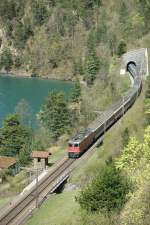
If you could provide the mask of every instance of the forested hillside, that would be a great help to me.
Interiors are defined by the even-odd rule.
[[[109,73],[112,57],[120,56],[127,49],[138,47],[144,45],[138,40],[149,33],[149,11],[150,5],[149,1],[143,0],[132,0],[128,1],[116,0],[118,1],[110,0],[105,1],[101,0],[50,0],[0,0],[0,37],[1,55],[0,66],[2,70],[25,74],[40,75],[40,76],[67,79],[71,79],[76,75],[81,75],[91,84],[96,76],[103,78]]]
[[[71,96],[66,99],[63,93],[52,92],[48,95],[37,116],[39,127],[36,131],[32,131],[26,124],[22,123],[20,115],[12,115],[4,120],[3,126],[0,130],[0,153],[6,155],[13,154],[18,157],[21,164],[25,166],[29,162],[31,150],[40,150],[57,149],[56,154],[63,154],[67,148],[67,141],[79,130],[86,127],[99,113],[103,113],[106,108],[120,97],[128,90],[130,85],[128,77],[120,77],[119,72],[121,55],[129,50],[137,48],[150,48],[150,0],[22,0],[0,0],[0,66],[1,72],[8,72],[18,74],[26,74],[34,77],[38,76],[48,78],[71,80],[76,81]],[[150,217],[150,195],[149,191],[150,183],[149,175],[150,169],[150,96],[150,79],[146,79],[147,85],[143,82],[143,92],[135,104],[119,122],[105,135],[103,145],[97,147],[95,159],[91,158],[91,162],[87,161],[83,167],[76,171],[70,179],[77,189],[71,204],[72,213],[69,218],[70,206],[65,216],[67,221],[62,222],[62,214],[59,215],[57,209],[56,215],[49,216],[51,212],[48,207],[47,217],[39,214],[38,224],[43,225],[43,218],[47,220],[44,224],[52,224],[49,219],[58,217],[61,225],[149,225]],[[68,194],[65,200],[62,209],[69,200]],[[31,224],[36,223],[33,216]],[[74,215],[77,205],[78,209]]]

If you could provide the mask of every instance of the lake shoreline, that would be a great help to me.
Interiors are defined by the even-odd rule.
[[[18,75],[11,73],[4,73],[0,72],[0,77],[8,77],[22,79],[36,79],[41,80],[56,81],[60,81],[68,83],[73,83],[74,81],[70,79],[71,80],[64,79],[50,78],[37,76],[35,77],[23,75]]]
[[[61,78],[54,75],[51,75],[51,77],[47,76],[39,76],[38,74],[36,75],[26,72],[19,71],[21,72],[16,71],[12,71],[8,72],[1,70],[0,72],[0,76],[7,77],[23,78],[30,78],[28,79],[32,78],[46,80],[53,80],[60,81],[69,82],[73,82],[73,79],[69,78],[68,79],[66,78],[61,77],[63,78]]]

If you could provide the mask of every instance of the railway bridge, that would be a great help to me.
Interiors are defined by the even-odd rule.
[[[92,146],[88,150],[84,155],[78,159],[69,158],[65,156],[55,165],[47,171],[45,173],[43,177],[28,187],[21,193],[13,199],[13,200],[0,210],[0,225],[18,225],[23,224],[35,209],[39,205],[51,194],[66,180],[67,180],[70,174],[74,168],[78,166],[80,162],[84,160],[92,154],[93,154],[95,146],[100,142],[102,138],[103,133]],[[147,49],[142,48],[137,50],[131,51],[123,55],[122,60],[120,74],[125,74],[128,69],[128,65],[132,63],[132,65],[130,68],[130,73],[133,68],[133,72],[135,72],[133,67],[132,69],[133,64],[134,64],[139,75],[145,78],[148,74],[148,60]],[[110,125],[112,126],[120,117],[124,115],[121,112],[123,107],[124,110],[124,104],[123,106],[117,103],[109,108],[106,112],[105,116],[100,116],[95,122],[97,121],[104,125],[109,122],[113,115],[115,115],[115,121]],[[134,102],[136,98],[135,98],[128,107],[126,111],[131,107]],[[114,114],[118,111],[121,114]],[[131,97],[133,92],[129,93]],[[127,100],[127,96],[125,96],[127,104]],[[104,130],[105,133],[105,127]]]

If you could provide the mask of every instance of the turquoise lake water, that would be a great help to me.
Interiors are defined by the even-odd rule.
[[[0,76],[0,127],[2,124],[3,119],[9,114],[14,112],[16,107],[19,102],[23,99],[28,103],[31,109],[32,114],[32,118],[36,118],[37,111],[38,113],[42,104],[45,98],[48,94],[49,92],[53,90],[58,91],[64,91],[67,96],[69,95],[73,86],[73,84],[72,83],[54,80],[47,80],[35,78],[24,78]]]

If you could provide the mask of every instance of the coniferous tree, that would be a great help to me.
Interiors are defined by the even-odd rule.
[[[123,147],[126,147],[129,141],[129,136],[130,138],[129,133],[129,129],[127,128],[125,128],[122,134],[122,139]]]
[[[17,115],[10,114],[3,122],[3,126],[0,130],[0,154],[8,156],[15,156],[19,155],[22,148],[25,144],[30,142],[31,138],[31,132],[20,123],[18,118]]]
[[[87,56],[85,60],[85,75],[84,77],[88,85],[92,85],[95,79],[96,79],[96,75],[99,69],[99,62],[96,52],[96,43],[95,34],[94,36],[92,32],[91,32],[89,36],[89,38],[87,44],[88,49]]]
[[[69,110],[67,104],[67,102],[65,98],[64,93],[60,92],[50,92],[47,98],[38,115],[40,120],[44,126],[48,129],[50,133],[53,138],[57,138],[68,130],[68,128],[70,125],[70,119]]]
[[[114,163],[110,162],[111,163],[107,163],[107,164],[98,176],[94,179],[92,183],[82,190],[79,197],[77,197],[77,200],[82,208],[87,210],[88,211],[104,211],[108,212],[115,211],[119,211],[127,200],[126,196],[128,193],[130,189],[130,184],[126,178],[122,176],[120,170],[116,169]]]
[[[81,57],[78,64],[79,69],[77,70],[79,70],[79,74],[82,75],[84,74],[83,64],[82,59]]]
[[[117,52],[117,54],[119,57],[127,51],[127,46],[125,41],[121,40],[118,45]]]
[[[72,102],[79,102],[80,101],[81,93],[81,89],[79,80],[76,80],[75,85],[74,83],[74,87],[71,94],[71,98]]]
[[[143,15],[145,22],[146,27],[146,31],[149,31],[150,25],[149,21],[150,19],[150,12],[149,14],[150,10],[150,0],[137,0],[137,1],[139,4],[139,10],[142,15]]]
[[[120,14],[119,21],[123,24],[125,24],[128,16],[128,10],[125,2],[123,0],[121,3],[120,10]]]
[[[17,22],[15,27],[13,36],[14,42],[15,47],[18,47],[16,48],[21,49],[25,47],[25,44],[28,39],[32,34],[33,36],[33,33],[29,19],[25,19],[27,20],[24,20],[24,23],[20,22],[21,21]]]
[[[0,67],[5,69],[7,72],[11,70],[13,63],[12,55],[9,49],[7,48],[5,48],[2,53],[0,59]]]
[[[39,1],[32,1],[32,9],[33,17],[33,21],[35,25],[42,25],[48,16],[48,11],[46,5],[47,4],[44,4],[43,0],[41,2],[41,0]]]
[[[94,50],[94,48],[92,51],[88,53],[86,60],[85,71],[85,79],[88,85],[92,85],[95,79],[96,79],[96,75],[99,68],[99,62],[97,58],[96,53]]]
[[[14,0],[11,1],[7,0],[1,0],[0,3],[0,16],[3,21],[7,22],[8,20],[12,20],[16,15],[16,4]]]

